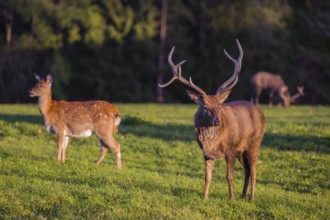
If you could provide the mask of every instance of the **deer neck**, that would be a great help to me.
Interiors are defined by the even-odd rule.
[[[51,107],[52,100],[51,96],[51,92],[50,90],[47,94],[40,96],[39,95],[39,100],[38,102],[39,106],[39,110],[42,116],[45,117],[49,111]]]

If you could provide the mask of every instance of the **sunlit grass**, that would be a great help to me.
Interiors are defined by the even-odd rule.
[[[193,124],[193,116],[196,110],[196,105],[119,104],[119,108],[122,114],[123,120],[120,131],[116,136],[122,147],[123,171],[118,171],[115,166],[115,155],[110,151],[98,168],[93,164],[99,153],[98,141],[95,135],[88,139],[71,139],[67,153],[67,160],[65,164],[61,164],[56,161],[57,150],[55,137],[46,132],[36,105],[0,105],[0,218],[99,218],[187,218],[194,219],[209,218],[232,219],[267,219],[271,218],[300,219],[329,219],[330,157],[330,107],[314,106],[296,106],[286,109],[263,107],[267,122],[267,129],[260,153],[257,170],[258,171],[256,193],[254,203],[240,198],[243,182],[243,170],[238,162],[235,167],[234,190],[236,198],[232,201],[228,200],[227,184],[225,178],[225,161],[217,161],[208,200],[202,199],[204,183],[204,166],[202,154],[195,140]]]

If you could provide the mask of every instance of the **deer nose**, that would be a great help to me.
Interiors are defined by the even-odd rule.
[[[33,91],[31,90],[33,89],[29,89],[28,91],[28,95],[31,97],[35,96],[34,95]]]

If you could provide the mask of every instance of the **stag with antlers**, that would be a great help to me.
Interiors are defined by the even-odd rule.
[[[271,107],[273,103],[273,100],[274,94],[280,97],[281,101],[280,106],[284,105],[285,107],[289,107],[289,106],[297,101],[297,99],[304,95],[304,88],[303,86],[299,87],[297,87],[297,91],[298,91],[295,95],[291,95],[287,86],[281,76],[277,74],[273,74],[268,72],[262,71],[259,72],[252,76],[251,81],[250,80],[253,90],[253,95],[251,99],[256,105],[259,105],[259,98],[261,94],[263,91],[267,91],[269,96],[269,107]]]
[[[187,86],[195,90],[197,93],[187,90],[187,92],[191,99],[197,103],[199,107],[195,115],[194,120],[196,135],[198,143],[203,153],[205,161],[205,179],[204,198],[207,199],[215,160],[225,159],[227,166],[227,173],[226,177],[229,189],[229,198],[234,199],[233,186],[233,171],[236,159],[243,165],[245,173],[245,177],[242,196],[246,196],[249,183],[251,181],[251,187],[250,200],[254,200],[254,195],[256,180],[256,168],[258,155],[262,139],[264,135],[266,127],[265,118],[262,111],[256,106],[246,101],[236,101],[225,103],[224,102],[237,82],[243,56],[243,51],[238,40],[236,40],[239,51],[239,58],[235,60],[224,50],[225,55],[235,64],[234,72],[230,78],[219,87],[214,95],[208,95],[190,79],[189,81],[182,77],[181,65],[187,60],[182,61],[175,65],[172,60],[172,56],[175,48],[173,47],[168,57],[168,61],[174,75],[170,81],[162,85],[159,84],[160,87],[166,87],[176,80],[178,80]]]

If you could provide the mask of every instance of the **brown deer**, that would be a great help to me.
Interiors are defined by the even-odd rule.
[[[171,67],[174,77],[168,82],[162,85],[159,84],[160,87],[165,87],[171,84],[176,79],[197,91],[196,93],[186,90],[191,99],[196,102],[199,106],[194,118],[195,130],[198,143],[203,153],[205,161],[205,181],[204,198],[208,199],[208,193],[215,161],[221,159],[225,159],[227,166],[227,174],[226,176],[229,188],[229,195],[232,200],[234,198],[233,187],[233,171],[236,157],[244,167],[245,173],[245,178],[242,196],[246,196],[249,183],[251,180],[251,190],[250,199],[254,200],[254,195],[256,179],[256,166],[260,145],[265,132],[265,118],[262,112],[258,107],[251,103],[246,101],[236,101],[225,103],[224,102],[237,82],[243,56],[243,51],[238,40],[236,40],[239,50],[239,56],[238,60],[233,59],[224,49],[224,52],[229,59],[234,62],[235,66],[234,72],[231,77],[218,88],[215,95],[208,95],[199,87],[193,83],[190,77],[189,81],[182,77],[181,66],[186,60],[182,61],[175,65],[172,60],[172,56],[175,48],[173,47],[168,57],[168,61]]]
[[[253,89],[253,95],[252,100],[255,104],[259,105],[259,98],[262,92],[262,91],[267,90],[269,95],[269,106],[271,107],[273,103],[273,99],[275,93],[277,95],[281,98],[282,102],[280,105],[281,106],[283,102],[284,107],[288,107],[293,103],[295,103],[298,98],[304,95],[304,87],[297,87],[298,93],[292,96],[291,95],[288,89],[281,76],[276,74],[268,73],[270,72],[261,71],[257,73],[251,78],[251,82]]]
[[[121,120],[117,107],[107,102],[103,101],[70,102],[52,100],[52,94],[51,89],[53,78],[49,73],[45,79],[41,79],[37,74],[35,77],[38,82],[36,84],[29,92],[29,97],[39,97],[39,110],[44,119],[46,130],[51,133],[57,135],[58,160],[64,163],[65,161],[65,152],[69,141],[69,137],[89,137],[94,131],[99,139],[101,147],[101,152],[96,162],[96,166],[100,164],[109,148],[111,148],[116,154],[116,160],[117,168],[121,169],[122,166],[121,161],[120,144],[114,139],[113,135],[117,130]]]

